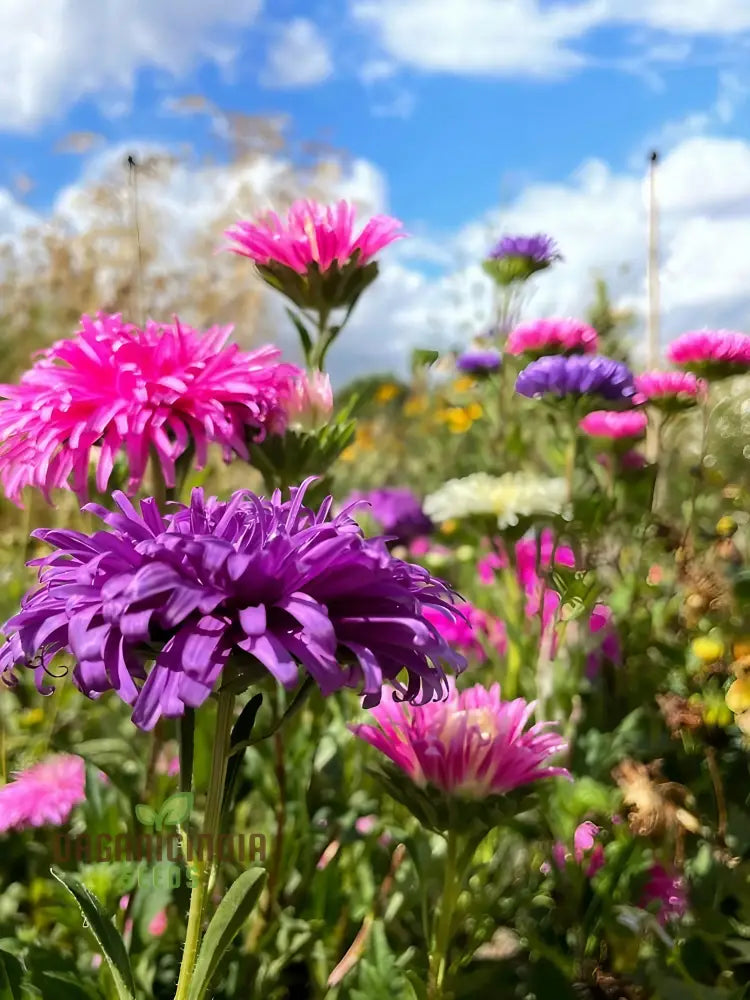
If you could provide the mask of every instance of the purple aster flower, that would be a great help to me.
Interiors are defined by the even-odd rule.
[[[483,265],[486,272],[502,286],[508,286],[516,282],[523,282],[539,271],[545,270],[558,260],[562,259],[554,240],[551,237],[541,234],[530,236],[517,236],[505,235],[490,252]]]
[[[421,502],[416,495],[406,488],[395,488],[386,487],[364,492],[353,492],[346,503],[356,503],[369,504],[371,508],[369,512],[380,527],[384,534],[403,544],[408,544],[416,538],[430,534],[435,527],[429,517],[424,513]]]
[[[550,395],[560,397],[577,396],[599,397],[613,404],[629,404],[636,392],[634,376],[624,363],[599,355],[549,355],[534,361],[521,371],[516,382],[516,390],[519,394],[532,398],[539,398]]]
[[[121,492],[113,494],[119,509],[113,513],[93,503],[85,507],[111,528],[88,535],[73,530],[43,530],[33,533],[56,551],[31,563],[40,566],[40,585],[24,597],[21,611],[1,629],[9,640],[0,651],[0,674],[11,681],[14,666],[34,665],[39,690],[50,693],[44,682],[57,652],[74,658],[73,682],[89,698],[114,689],[134,709],[133,722],[142,729],[152,729],[160,717],[180,717],[187,706],[199,707],[209,696],[224,671],[249,684],[260,666],[287,688],[296,687],[300,664],[326,696],[346,686],[362,690],[369,705],[379,704],[383,680],[389,679],[403,699],[427,701],[447,693],[443,664],[462,670],[466,660],[452,651],[423,611],[438,607],[449,615],[454,593],[424,569],[391,557],[382,539],[366,539],[347,509],[331,519],[331,497],[315,512],[302,505],[309,480],[283,501],[278,490],[270,500],[240,490],[226,503],[195,489],[189,505],[176,505],[173,513],[162,515],[154,499],[142,500],[139,512]],[[396,679],[405,668],[406,682]]]
[[[466,374],[478,376],[491,374],[499,370],[503,359],[499,352],[492,350],[474,350],[465,352],[456,358],[456,366],[458,370]]]
[[[542,234],[537,234],[532,236],[504,235],[488,255],[490,259],[499,260],[511,257],[525,258],[537,265],[538,270],[549,266],[561,257],[555,241],[549,236]]]

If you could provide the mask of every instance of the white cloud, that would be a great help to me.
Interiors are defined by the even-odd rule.
[[[548,232],[556,238],[566,259],[534,281],[535,291],[525,310],[528,316],[581,314],[591,302],[594,276],[606,278],[616,305],[634,309],[639,319],[635,337],[642,337],[645,300],[646,212],[643,170],[616,171],[604,161],[590,160],[568,178],[555,183],[529,183],[512,202],[468,224],[457,233],[430,236],[422,226],[411,224],[415,237],[386,249],[381,258],[381,278],[359,303],[351,323],[331,352],[330,365],[339,381],[367,371],[405,368],[413,346],[445,347],[467,342],[491,320],[492,289],[479,263],[501,232]],[[689,328],[724,325],[749,328],[750,292],[746,279],[746,262],[750,257],[750,142],[707,136],[693,136],[678,143],[664,158],[657,175],[661,210],[663,340]],[[185,316],[190,321],[190,296],[184,296],[185,278],[191,265],[211,280],[226,282],[233,259],[213,253],[225,223],[268,207],[280,208],[299,187],[291,167],[281,159],[260,155],[253,162],[216,166],[176,165],[161,184],[144,181],[144,238],[157,240],[164,273],[182,281]],[[97,181],[117,176],[125,206],[128,190],[122,164],[133,144],[104,152],[91,160],[81,183],[60,193],[55,212],[76,232],[92,224],[97,212],[85,192]],[[359,159],[342,172],[333,170],[319,178],[316,193],[322,199],[346,197],[358,202],[362,216],[388,210],[386,180],[373,164]],[[0,231],[19,232],[35,218],[7,192],[0,192]],[[278,299],[269,293],[269,311],[261,337],[293,345]],[[135,146],[138,156],[145,159],[148,148]]]
[[[45,118],[51,118],[83,97],[92,96],[116,106],[131,93],[139,68],[152,67],[176,77],[184,75],[200,61],[229,62],[236,53],[236,27],[251,25],[260,10],[261,0],[157,0],[38,0],[30,7],[28,0],[4,0],[0,5],[0,131],[31,129]]]
[[[673,42],[653,38],[653,32],[665,32],[676,37],[710,36],[727,38],[750,29],[750,4],[745,0],[571,0],[549,4],[543,0],[392,0],[349,0],[354,19],[375,33],[384,54],[390,59],[419,70],[457,74],[551,78],[568,74],[593,61],[584,48],[591,31],[610,26],[647,29],[641,41],[640,73],[646,71],[641,59],[657,63],[674,61],[678,49]]]
[[[304,18],[296,18],[277,27],[273,41],[269,48],[266,65],[261,76],[261,82],[268,87],[285,88],[306,87],[321,83],[330,76],[333,70],[333,63],[327,42],[314,22]]]

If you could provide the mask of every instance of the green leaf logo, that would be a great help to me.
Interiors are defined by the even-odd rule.
[[[192,809],[194,798],[192,792],[178,792],[168,798],[155,818],[156,831],[160,832],[164,826],[178,826],[188,819]]]
[[[157,817],[154,811],[150,806],[142,804],[138,804],[135,808],[136,817],[141,824],[147,827],[154,826]]]

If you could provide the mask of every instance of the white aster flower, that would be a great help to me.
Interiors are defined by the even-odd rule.
[[[500,529],[516,525],[522,517],[545,514],[556,515],[561,513],[566,503],[567,485],[563,478],[547,478],[524,472],[508,473],[498,477],[481,472],[447,482],[424,500],[424,511],[435,522],[479,516],[495,516]]]

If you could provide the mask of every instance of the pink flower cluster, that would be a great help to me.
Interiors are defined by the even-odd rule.
[[[446,640],[450,646],[458,649],[465,654],[473,656],[479,663],[484,663],[487,658],[486,647],[493,649],[502,655],[507,650],[507,635],[504,623],[486,612],[467,603],[457,606],[455,619],[449,618],[435,609],[425,608],[423,613],[426,620],[430,622]]]
[[[226,346],[232,327],[214,328],[203,334],[175,320],[170,326],[149,321],[143,329],[123,322],[120,315],[99,314],[96,318],[84,316],[74,338],[57,342],[43,353],[17,385],[0,385],[0,457],[0,480],[8,497],[17,503],[25,486],[38,487],[49,501],[53,488],[71,488],[81,499],[87,497],[91,462],[95,461],[97,490],[105,491],[119,454],[127,459],[131,494],[140,487],[151,453],[158,457],[167,486],[175,486],[175,462],[194,445],[198,469],[206,463],[209,442],[222,446],[227,461],[234,453],[248,459],[247,438],[285,430],[292,381],[301,373],[295,366],[279,363],[280,352],[272,346],[245,353],[236,345]]]
[[[635,377],[637,391],[646,401],[655,405],[672,401],[692,403],[701,398],[707,390],[707,385],[705,381],[698,378],[691,372],[671,371],[649,371]]]
[[[574,860],[576,865],[581,866],[584,861],[588,861],[585,873],[587,878],[592,878],[605,864],[604,850],[601,844],[597,842],[597,838],[601,832],[601,828],[590,821],[584,821],[575,829],[572,856],[564,843],[557,841],[552,850],[552,856],[556,867],[560,870],[564,870],[569,861]],[[550,870],[549,865],[544,865],[543,870],[546,874]]]
[[[574,319],[541,319],[520,325],[511,332],[508,338],[506,348],[507,352],[514,355],[527,353],[537,355],[557,353],[595,353],[598,346],[598,334],[594,328],[582,321]]]
[[[742,371],[750,369],[750,336],[740,332],[724,330],[702,330],[685,333],[671,342],[667,350],[667,358],[671,363],[688,368],[701,368],[725,367]]]
[[[387,216],[372,217],[359,234],[354,236],[355,212],[353,206],[343,200],[334,206],[324,206],[309,200],[299,200],[292,204],[285,222],[273,211],[254,222],[242,220],[224,234],[234,243],[228,248],[236,253],[250,258],[260,265],[279,264],[303,275],[315,264],[323,274],[336,264],[341,268],[358,252],[357,264],[363,267],[382,249],[406,234],[399,232],[402,222]]]
[[[648,880],[643,890],[640,902],[641,908],[646,909],[657,903],[657,919],[662,927],[687,915],[689,905],[687,890],[684,878],[675,871],[670,871],[659,864],[655,864],[648,873]]]
[[[544,778],[570,775],[564,768],[550,765],[549,759],[568,748],[551,723],[538,723],[525,730],[535,707],[522,699],[503,702],[497,683],[489,689],[478,685],[459,693],[451,679],[448,699],[416,706],[395,700],[391,691],[371,713],[377,723],[352,726],[352,731],[378,749],[420,786],[429,784],[458,797],[477,799],[504,793]]]
[[[617,440],[625,438],[638,438],[644,436],[648,423],[648,419],[645,413],[639,410],[630,410],[618,412],[602,410],[589,412],[580,422],[580,429],[589,436]]]
[[[541,536],[537,553],[537,540],[527,538],[520,540],[515,547],[515,557],[517,577],[526,597],[525,615],[529,620],[541,617],[542,633],[544,640],[549,643],[550,653],[554,654],[556,647],[556,637],[553,632],[558,616],[561,600],[559,593],[551,587],[546,587],[537,570],[537,561],[540,569],[548,570],[552,566],[553,552],[555,565],[575,568],[575,555],[570,547],[562,545],[556,546],[553,533],[546,529]],[[605,660],[615,663],[620,662],[622,655],[620,640],[613,623],[611,610],[604,604],[594,606],[589,619],[588,628],[590,636],[597,636],[597,648],[587,656],[587,677],[594,678]],[[508,557],[493,551],[482,557],[477,564],[477,574],[481,583],[491,586],[498,570],[507,569],[509,565]]]
[[[75,806],[85,801],[85,765],[83,759],[74,755],[59,755],[47,759],[18,774],[12,781],[0,788],[0,833],[15,829],[37,828],[48,824],[60,825],[66,822]]]

